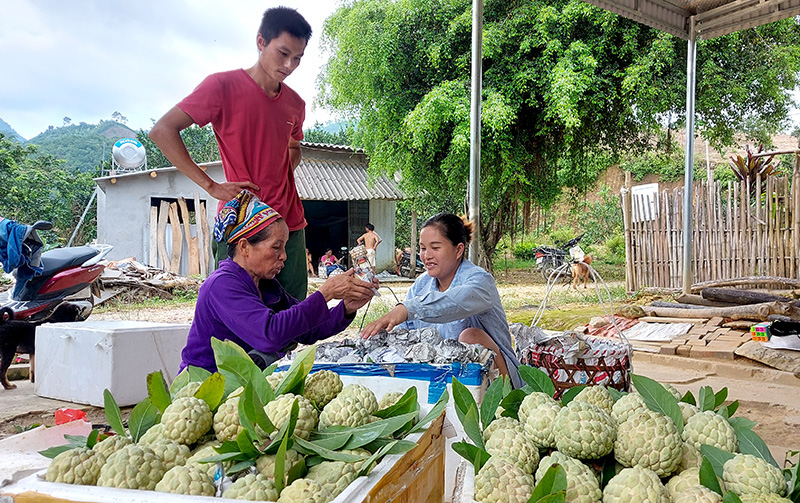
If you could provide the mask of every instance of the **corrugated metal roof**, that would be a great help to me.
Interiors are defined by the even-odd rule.
[[[295,171],[295,177],[298,193],[302,200],[313,200],[336,201],[381,199],[388,200],[397,200],[405,198],[402,193],[394,182],[382,176],[374,180],[369,180],[367,173],[367,162],[353,158],[345,160],[335,159],[304,158]]]
[[[588,3],[654,28],[688,40],[690,28],[690,17],[695,16],[695,24],[697,36],[706,40],[749,28],[800,15],[800,0],[584,0]]]

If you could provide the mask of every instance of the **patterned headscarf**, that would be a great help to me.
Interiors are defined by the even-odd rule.
[[[219,242],[226,241],[233,244],[240,239],[251,237],[281,217],[279,213],[261,200],[254,194],[247,190],[243,190],[233,199],[227,202],[217,215],[214,228],[215,239]]]

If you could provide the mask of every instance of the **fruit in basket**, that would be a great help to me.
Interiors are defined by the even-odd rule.
[[[722,503],[723,500],[721,496],[715,492],[703,486],[695,486],[675,494],[672,499],[672,503]]]
[[[701,411],[697,406],[684,402],[679,402],[678,404],[682,414],[684,422],[684,424],[693,416]]]
[[[614,450],[615,459],[625,467],[641,466],[652,470],[660,477],[665,477],[673,473],[678,467],[682,457],[682,450],[683,442],[676,426],[672,419],[659,413],[650,410],[636,413],[618,427]]]
[[[213,478],[217,470],[217,463],[201,463],[202,460],[218,455],[218,453],[214,450],[215,442],[208,442],[199,446],[192,452],[190,457],[186,461],[186,465],[195,465],[204,470],[207,474]],[[234,464],[231,462],[223,462],[222,464],[224,469],[227,470]]]
[[[545,456],[540,462],[539,466],[535,474],[535,479],[537,483],[541,481],[550,466],[556,463],[560,464],[566,471],[567,482],[566,501],[573,503],[599,503],[602,497],[602,493],[597,477],[589,467],[578,460],[567,456],[557,451],[553,451],[549,456]]]
[[[585,402],[596,406],[611,415],[612,411],[612,408],[614,404],[614,400],[607,388],[601,385],[597,385],[593,386],[588,386],[583,389],[575,396],[574,401]]]
[[[517,430],[506,428],[500,428],[493,432],[485,444],[485,449],[491,456],[500,455],[505,455],[510,459],[526,473],[533,473],[538,465],[539,461],[539,454],[537,446],[525,435],[520,435]]]
[[[274,481],[275,476],[275,467],[276,455],[261,455],[256,460],[256,468],[259,472]],[[284,459],[284,472],[285,474],[284,481],[286,481],[289,472],[295,467],[304,461],[304,456],[295,450],[287,450]]]
[[[378,410],[382,410],[392,406],[397,403],[400,398],[404,395],[404,392],[386,392],[381,398],[378,403]]]
[[[680,402],[682,395],[674,386],[668,383],[660,383],[662,386]]]
[[[585,402],[577,402],[573,401],[559,411],[553,424],[553,430],[557,449],[566,455],[579,459],[595,459],[605,456],[612,451],[616,435],[616,424],[610,414],[595,406]]]
[[[185,465],[187,460],[190,456],[190,450],[188,446],[166,439],[162,439],[158,441],[148,445],[163,461],[167,470],[179,465]]]
[[[532,392],[525,397],[520,405],[518,413],[519,421],[523,424],[525,424],[532,411],[542,404],[550,404],[555,405],[558,403],[549,395],[542,392]]]
[[[259,473],[260,474],[248,474],[234,481],[224,492],[222,496],[226,498],[253,501],[274,501],[278,499],[278,493],[271,479]]]
[[[338,374],[329,370],[322,370],[308,376],[306,380],[303,396],[309,400],[319,411],[341,392],[343,388],[343,384]]]
[[[137,489],[153,490],[165,473],[166,469],[163,462],[149,447],[132,444],[111,455],[101,469],[97,484],[98,486]]]
[[[368,388],[362,385],[352,384],[351,385],[345,386],[339,394],[339,396],[355,398],[361,402],[370,414],[372,414],[378,410],[378,403],[374,393]]]
[[[324,429],[334,425],[338,425],[352,427],[357,427],[368,423],[370,414],[361,401],[354,397],[348,396],[338,396],[325,406],[319,417],[319,429]]]
[[[178,398],[189,397],[194,397],[195,394],[199,389],[202,383],[203,382],[193,381],[195,382],[190,382],[181,388],[174,394],[173,399],[174,400]]]
[[[215,496],[216,490],[213,481],[209,475],[202,469],[195,465],[187,466],[178,465],[168,470],[160,481],[155,486],[155,491],[178,494],[201,496]]]
[[[158,423],[149,428],[139,439],[138,442],[141,445],[149,445],[156,442],[163,440],[169,440],[164,437],[162,433],[163,429],[163,425],[160,423]]]
[[[613,404],[611,413],[619,426],[635,413],[648,410],[646,405],[640,394],[633,392],[623,396]]]
[[[483,432],[482,437],[484,442],[486,442],[494,432],[500,429],[510,429],[518,431],[520,435],[524,434],[524,429],[522,424],[517,420],[511,417],[504,416],[493,420],[486,428]]]
[[[728,421],[720,415],[712,411],[704,411],[696,414],[689,418],[684,427],[682,435],[683,440],[691,444],[699,450],[702,444],[707,444],[732,453],[736,452],[738,442],[735,431]]]
[[[524,430],[526,436],[531,439],[536,446],[541,449],[547,449],[555,447],[555,438],[552,427],[554,421],[562,407],[554,403],[551,404],[545,403],[532,410],[523,426]]]
[[[679,474],[673,476],[666,482],[665,486],[669,494],[673,497],[678,493],[685,492],[690,489],[701,485],[699,478],[699,467],[691,468],[684,471]]]
[[[694,445],[684,441],[682,448],[682,456],[676,473],[680,473],[688,469],[697,467],[698,469],[702,462],[702,453]]]
[[[310,468],[305,478],[318,482],[330,493],[330,497],[334,498],[344,491],[349,484],[356,478],[356,471],[352,463],[347,463],[340,461],[325,461]]]
[[[364,457],[362,460],[350,463],[354,466],[357,473],[360,470],[364,463],[371,455],[371,453],[365,449],[358,448],[356,449],[344,449],[338,452]]]
[[[534,486],[534,480],[533,476],[525,472],[505,456],[492,456],[483,466],[475,477],[475,500],[482,503],[527,503],[531,496]]]
[[[269,419],[276,428],[280,429],[288,419],[294,402],[297,400],[299,408],[297,420],[294,431],[294,435],[305,440],[309,438],[311,433],[316,427],[319,419],[318,412],[309,400],[302,396],[287,393],[276,397],[265,406],[264,409]]]
[[[265,378],[267,381],[274,391],[280,383],[283,378],[289,371],[280,371],[278,372],[274,372]]]
[[[99,442],[92,447],[92,450],[103,455],[107,458],[112,454],[120,450],[124,447],[133,443],[128,437],[121,435],[113,435]]]
[[[787,487],[782,471],[765,460],[749,454],[737,454],[731,459],[725,462],[723,466],[723,480],[727,489],[739,495],[757,493],[773,493],[783,497],[786,493]]]
[[[185,397],[174,400],[164,411],[161,420],[163,427],[162,434],[167,438],[183,444],[189,445],[194,443],[212,427],[213,415],[208,405],[204,400],[193,397]]]
[[[213,428],[217,439],[221,442],[228,440],[235,441],[240,432],[244,429],[239,418],[239,400],[245,388],[239,387],[230,394],[224,403],[219,405],[213,417]]]
[[[792,503],[791,500],[787,499],[776,494],[770,493],[764,493],[762,494],[744,494],[739,496],[741,503]]]
[[[628,503],[632,502],[643,503],[670,503],[669,495],[658,476],[652,470],[638,466],[630,468],[625,468],[610,480],[603,491],[603,503]]]
[[[280,496],[277,500],[277,503],[326,503],[331,499],[328,490],[316,481],[308,479],[297,479],[281,491]]]
[[[85,447],[65,451],[55,457],[48,467],[45,478],[49,482],[56,482],[72,484],[95,485],[99,476],[102,465],[106,462],[106,458],[104,454]]]

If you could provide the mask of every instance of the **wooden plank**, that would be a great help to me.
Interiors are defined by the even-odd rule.
[[[800,187],[797,185],[800,184],[800,154],[796,154],[793,171],[793,181],[792,185],[793,195],[792,227],[793,229],[791,241],[793,244],[792,277],[800,279]],[[797,145],[800,149],[800,138]]]
[[[761,178],[760,174],[757,174],[755,185],[755,214],[756,222],[753,224],[756,231],[756,268],[753,274],[760,273],[758,274],[767,275],[768,273],[764,267],[764,263],[762,257],[764,256],[763,249],[763,234],[761,214]]]
[[[169,272],[176,274],[180,274],[180,262],[181,258],[183,237],[179,220],[177,203],[171,203],[169,206],[169,218],[172,231],[172,248],[169,265]]]
[[[625,190],[622,195],[622,200],[623,218],[626,260],[625,264],[626,278],[626,288],[627,292],[633,292],[637,290],[634,287],[633,257],[632,242],[632,222],[631,213],[632,209],[631,192],[632,174],[627,170],[625,173]]]
[[[200,208],[200,200],[199,195],[196,191],[193,195],[195,214],[195,226],[197,238],[199,270],[201,277],[207,277],[207,263],[204,256],[206,250],[205,246],[204,233],[202,222],[204,215],[201,217]]]
[[[157,267],[157,256],[158,252],[157,247],[158,223],[158,206],[150,206],[149,238],[148,251],[148,265],[152,267]]]
[[[189,275],[192,276],[200,274],[199,259],[199,253],[197,241],[197,237],[193,237],[191,234],[191,225],[190,214],[184,197],[178,197],[178,205],[180,212],[183,225],[185,239],[187,244],[187,248],[189,256],[188,265],[189,263]]]
[[[733,238],[732,224],[733,216],[732,193],[732,184],[729,180],[727,183],[727,191],[726,195],[727,199],[727,207],[725,231],[725,237],[723,241],[726,245],[727,254],[726,267],[726,277],[730,277],[734,275],[734,262],[735,253],[734,248],[735,242]]]
[[[681,212],[682,199],[681,194],[684,192],[676,187],[673,191],[673,224],[674,228],[673,235],[673,239],[675,246],[675,259],[676,267],[675,286],[681,285],[681,281],[683,266],[683,238]]]
[[[157,245],[159,261],[158,267],[168,272],[170,261],[166,245],[166,230],[169,213],[169,203],[162,200],[159,207],[158,225],[157,234]]]
[[[205,265],[206,277],[211,270],[210,266],[211,254],[211,248],[210,244],[213,237],[208,224],[206,206],[206,202],[202,201],[200,203],[200,219],[199,221],[203,230],[203,241],[202,246],[203,252],[202,261]]]

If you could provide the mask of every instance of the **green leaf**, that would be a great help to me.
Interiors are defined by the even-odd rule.
[[[490,454],[483,449],[464,441],[460,441],[452,444],[452,448],[453,450],[475,466],[475,472],[477,473],[480,469],[490,458]]]
[[[283,436],[275,458],[274,475],[274,484],[276,489],[280,494],[285,486],[286,479],[285,463],[287,447],[291,433],[287,428]],[[295,399],[295,405],[298,403]]]
[[[264,451],[265,454],[275,454],[279,448],[281,443],[280,439],[288,435],[289,439],[292,436],[295,428],[299,412],[298,398],[294,398],[288,419],[280,428],[272,443],[268,445]]]
[[[548,374],[540,369],[526,365],[521,365],[519,368],[519,372],[520,376],[525,383],[533,388],[534,391],[545,393],[552,397],[555,395],[555,386]]]
[[[534,488],[533,492],[528,503],[536,503],[544,500],[544,497],[549,495],[566,494],[567,484],[566,471],[560,464],[556,463],[549,467],[540,481]]]
[[[86,442],[86,446],[91,449],[95,446],[98,441],[100,430],[96,429],[93,429],[90,433],[88,437]]]
[[[453,377],[452,382],[452,387],[455,406],[455,409],[460,422],[466,427],[465,423],[467,412],[473,407],[477,410],[477,405],[473,396],[469,390],[457,379]],[[479,424],[475,426],[479,429]]]
[[[277,395],[289,393],[293,393],[300,396],[304,390],[305,380],[312,369],[314,363],[316,352],[316,346],[310,346],[299,353],[293,360],[287,373],[276,388],[275,393]]]
[[[258,367],[241,347],[229,340],[222,341],[212,336],[211,343],[218,371],[225,377],[225,388],[224,395],[228,395],[238,387],[242,387],[249,382],[256,384],[259,381],[263,381],[261,371]]]
[[[724,495],[716,474],[712,465],[708,458],[703,457],[699,471],[699,478],[700,484],[715,492],[720,495]]]
[[[384,409],[377,411],[373,415],[380,418],[385,418],[405,414],[417,410],[419,406],[416,387],[410,387],[396,403]]]
[[[700,411],[713,410],[715,409],[716,398],[714,392],[710,386],[702,386],[699,391],[698,398],[698,406],[700,409]]]
[[[241,454],[237,459],[256,459],[261,453],[254,445],[253,439],[247,430],[241,430],[236,438],[236,442]]]
[[[269,435],[277,428],[273,425],[265,411],[265,406],[262,402],[254,386],[250,382],[244,388],[245,402],[246,406],[249,407],[248,414],[249,419],[256,425],[260,427],[264,434]]]
[[[348,449],[354,449],[368,444],[379,437],[384,436],[383,432],[386,427],[386,424],[380,424],[376,421],[350,430],[350,438],[343,448]]]
[[[178,393],[178,391],[187,385],[190,381],[190,367],[186,367],[179,373],[173,381],[169,388],[170,395],[173,396]]]
[[[50,459],[54,458],[58,455],[69,450],[81,447],[76,445],[68,444],[63,444],[65,445],[51,447],[44,450],[38,451],[41,455]]]
[[[728,389],[729,388],[725,387],[718,391],[715,395],[714,408],[715,410],[723,404],[727,398],[728,394]]]
[[[135,406],[131,412],[128,423],[132,441],[137,442],[145,432],[160,421],[161,414],[156,406],[146,397]]]
[[[298,437],[294,439],[297,450],[309,454],[316,454],[327,460],[350,462],[356,462],[366,459],[366,457],[358,455],[341,452],[337,450],[327,448],[320,440],[308,441]]]
[[[723,503],[742,503],[740,498],[737,494],[730,491],[723,496]]]
[[[151,402],[163,413],[166,408],[171,402],[170,394],[163,376],[162,372],[160,371],[153,372],[147,375],[147,382],[148,396]]]
[[[225,394],[225,378],[222,374],[215,372],[206,379],[201,385],[194,396],[205,401],[211,410],[215,411],[221,402],[223,397]]]
[[[738,427],[734,425],[738,441],[739,452],[746,454],[750,454],[765,460],[774,466],[780,468],[763,439],[750,428],[742,427]]]
[[[248,459],[239,461],[233,464],[230,468],[225,471],[226,475],[231,474],[231,475],[242,472],[251,468],[256,464],[254,459]]]
[[[287,481],[287,485],[298,479],[303,477],[306,472],[306,460],[302,458],[299,462],[291,466],[288,472],[286,477]]]
[[[565,406],[569,404],[587,385],[578,385],[569,388],[562,394],[561,399],[561,403]]]
[[[733,458],[734,454],[706,444],[702,444],[700,448],[702,455],[710,462],[717,477],[722,478],[724,463]]]
[[[613,454],[606,456],[601,459],[602,465],[600,476],[600,488],[603,489],[613,477],[617,474],[616,471],[617,464]]]
[[[736,429],[753,429],[758,423],[747,418],[742,416],[736,417],[729,417],[728,422]]]
[[[482,437],[482,431],[479,426],[478,419],[478,411],[477,406],[473,405],[467,412],[465,419],[466,419],[462,424],[468,437],[473,441],[473,443],[482,449],[484,448],[484,443]]]
[[[342,432],[342,433],[323,436],[319,436],[314,432],[309,440],[310,441],[324,448],[332,450],[338,450],[343,448],[353,435],[348,432]]]
[[[392,450],[394,446],[398,441],[396,440],[391,442],[385,446],[381,449],[377,451],[364,462],[362,466],[357,475],[357,477],[364,476],[368,475],[383,456],[388,452]]]
[[[566,499],[566,491],[562,491],[554,494],[547,495],[537,500],[540,503],[565,503]]]
[[[500,404],[504,410],[502,416],[511,417],[518,420],[518,412],[521,404],[527,395],[520,389],[515,389],[506,395],[502,400]]]
[[[687,390],[685,394],[683,396],[680,401],[683,402],[693,405],[696,405],[696,401],[694,396],[691,391]]]
[[[112,395],[108,389],[104,389],[103,395],[104,397],[104,406],[106,419],[113,430],[119,435],[127,437],[128,435],[123,423],[120,409]]]
[[[676,398],[664,388],[661,384],[654,380],[640,375],[632,374],[631,378],[634,385],[649,409],[672,418],[679,432],[682,433],[684,424],[682,414]]]
[[[363,447],[370,452],[375,452],[390,443],[394,445],[386,452],[387,455],[392,454],[402,454],[411,450],[418,446],[416,442],[405,440],[397,440],[384,437],[380,437],[369,444]]]
[[[480,407],[480,417],[483,428],[485,430],[495,417],[496,410],[503,398],[503,393],[504,379],[495,379],[489,386],[486,391]]]
[[[617,401],[626,394],[628,394],[614,388],[610,386],[606,388],[612,397],[615,403]]]
[[[425,430],[427,428],[427,424],[440,416],[444,410],[449,399],[449,395],[446,388],[435,405],[408,433],[409,434],[417,433],[417,432]]]
[[[733,417],[735,413],[738,409],[740,404],[738,400],[736,400],[727,405],[727,413],[729,418]]]

